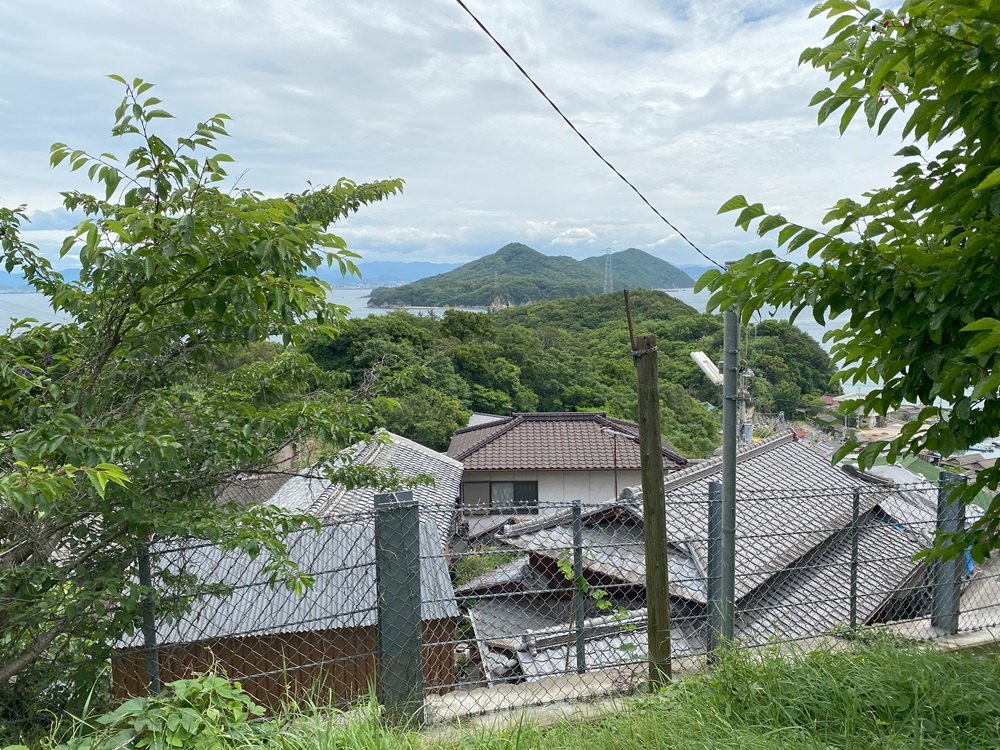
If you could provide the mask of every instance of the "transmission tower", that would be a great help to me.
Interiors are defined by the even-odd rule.
[[[610,246],[606,250],[605,274],[604,285],[604,293],[607,294],[613,292],[612,253]]]

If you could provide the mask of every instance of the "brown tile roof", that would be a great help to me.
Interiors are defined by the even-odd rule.
[[[640,469],[638,424],[609,418],[604,413],[590,412],[556,413],[518,414],[455,431],[447,455],[463,462],[465,470],[614,470],[617,451],[617,469]],[[667,442],[663,441],[664,468],[669,471],[678,469],[688,464]]]

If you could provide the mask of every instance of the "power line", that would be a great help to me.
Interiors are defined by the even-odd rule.
[[[571,129],[604,164],[628,186],[654,213],[658,217],[700,255],[713,264],[724,270],[724,265],[713,259],[704,252],[677,227],[664,216],[627,177],[622,174],[587,138],[562,111],[523,67],[469,8],[463,0],[455,0],[458,4],[472,19],[510,61]]]

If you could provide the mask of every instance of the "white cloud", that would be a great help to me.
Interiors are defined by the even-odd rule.
[[[676,237],[583,145],[456,4],[303,0],[163,0],[159,2],[35,0],[0,6],[0,64],[5,116],[0,119],[0,203],[49,212],[60,204],[59,190],[86,186],[81,173],[47,169],[48,145],[56,140],[98,151],[126,151],[129,145],[106,136],[121,91],[103,75],[116,72],[157,82],[157,93],[178,119],[164,124],[172,134],[219,110],[234,116],[232,139],[222,147],[238,159],[232,175],[247,171],[241,185],[279,194],[346,175],[361,181],[401,175],[407,182],[404,195],[361,211],[337,230],[369,259],[469,260],[513,241],[585,254],[598,241],[615,249],[640,246],[676,263],[700,262],[696,253]],[[897,144],[857,131],[840,138],[833,124],[819,128],[806,104],[824,76],[796,65],[801,48],[820,43],[825,22],[806,19],[811,2],[724,0],[661,2],[657,0],[555,0],[546,3],[474,1],[471,7],[603,153],[625,172],[658,208],[704,249],[733,257],[762,244],[715,211],[729,196],[740,192],[801,222],[815,222],[836,199],[887,182]],[[36,228],[58,230],[56,213]]]
[[[564,244],[573,245],[583,243],[593,243],[599,238],[594,232],[589,229],[582,227],[575,227],[561,232],[553,239],[550,244]]]

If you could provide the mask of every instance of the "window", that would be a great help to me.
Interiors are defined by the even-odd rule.
[[[507,482],[467,482],[462,484],[462,503],[464,508],[471,510],[494,510],[500,512],[537,512],[538,502],[538,482],[509,481]]]

